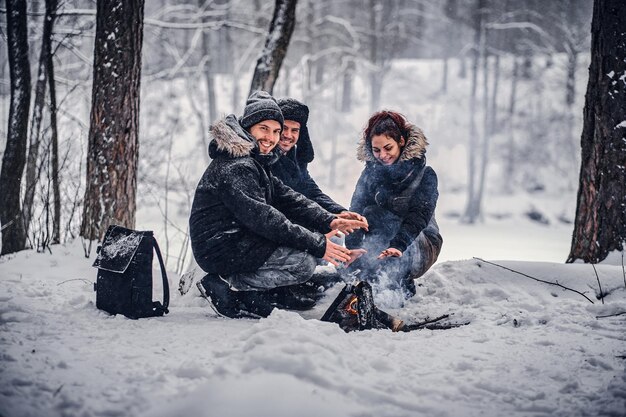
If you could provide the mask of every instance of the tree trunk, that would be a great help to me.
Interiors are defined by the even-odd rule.
[[[595,0],[594,5],[592,25],[591,60],[584,112],[584,122],[581,140],[582,154],[576,215],[571,250],[566,262],[573,262],[578,259],[593,263],[603,261],[611,251],[622,250],[626,239],[626,143],[624,139],[626,132],[626,91],[623,78],[626,71],[626,10],[622,0]]]
[[[210,125],[217,120],[217,115],[215,91],[215,83],[213,57],[211,49],[211,35],[208,29],[203,29],[202,36],[203,67],[204,71],[203,70],[206,85],[208,117],[208,125]],[[198,6],[202,8],[205,0],[198,0]]]
[[[54,23],[54,17],[53,13],[56,9],[56,0],[46,1],[46,9],[43,21],[43,28],[41,48],[38,64],[38,72],[35,90],[35,98],[31,120],[30,135],[30,143],[28,153],[26,169],[24,205],[23,205],[25,233],[27,237],[33,213],[34,195],[41,170],[38,170],[39,154],[41,135],[41,128],[45,103],[46,90],[48,71],[47,66],[50,60],[52,31]]]
[[[54,74],[53,55],[51,47],[51,38],[49,38],[50,43],[49,48],[51,52],[48,55],[48,63],[46,66],[48,73],[47,77],[49,86],[50,102],[51,147],[51,176],[53,192],[53,221],[52,244],[59,244],[61,241],[60,229],[61,217],[61,201],[60,190],[59,167],[58,133],[57,124],[57,110],[56,91]],[[57,0],[46,0],[46,13],[52,16],[56,13],[58,7]]]
[[[498,105],[497,101],[499,94],[500,68],[500,55],[496,54],[494,58],[493,81],[493,87],[491,97],[491,104],[489,130],[489,134],[492,135],[498,130],[498,121],[497,117],[498,109]]]
[[[6,146],[3,157],[0,175],[0,221],[2,227],[2,255],[15,252],[24,249],[26,240],[26,233],[23,221],[20,201],[21,181],[26,159],[27,136],[31,81],[28,54],[26,0],[6,0],[7,35],[9,62],[11,99],[10,104]]]
[[[461,221],[466,223],[473,224],[476,220],[479,214],[476,204],[476,169],[478,146],[478,133],[476,123],[476,94],[477,89],[480,51],[482,39],[482,11],[484,4],[484,0],[478,0],[474,14],[474,45],[472,51],[472,73],[470,99],[469,107],[470,115],[470,130],[468,152],[468,196],[465,211]]]
[[[566,104],[568,108],[571,108],[575,100],[575,96],[576,92],[575,90],[576,76],[577,56],[577,52],[573,46],[567,49],[567,56],[568,60],[567,67],[566,94]]]
[[[443,61],[442,76],[442,80],[441,93],[446,94],[447,92],[448,81],[449,63],[449,58],[446,56],[444,56]]]
[[[341,103],[341,112],[346,113],[351,112],[352,94],[353,78],[355,69],[355,65],[353,60],[351,59],[347,66],[343,76],[342,100]]]
[[[490,127],[491,123],[489,87],[489,57],[486,51],[487,39],[487,34],[483,27],[483,33],[481,45],[481,53],[483,64],[483,132],[481,146],[481,159],[480,168],[478,176],[478,186],[475,196],[475,200],[473,207],[476,217],[482,219],[482,201],[484,192],[488,162],[488,157],[490,138],[491,134]]]
[[[506,122],[508,133],[507,149],[506,154],[505,177],[505,191],[509,193],[513,191],[513,186],[515,167],[515,131],[514,127],[515,105],[517,98],[517,85],[519,74],[519,66],[517,57],[513,56],[513,70],[511,78],[511,86],[509,102],[508,116]]]
[[[274,13],[267,37],[264,49],[257,61],[253,77],[249,94],[261,89],[272,94],[275,83],[278,77],[281,65],[283,60],[286,55],[289,44],[295,25],[295,13],[297,0],[275,0],[275,6]]]
[[[110,224],[115,223],[133,229],[135,222],[138,151],[139,103],[142,41],[143,37],[143,0],[98,0],[97,7],[92,103],[88,144],[86,187],[81,235],[87,239],[100,239]]]

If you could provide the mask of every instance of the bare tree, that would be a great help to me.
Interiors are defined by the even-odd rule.
[[[143,29],[143,0],[98,0],[97,4],[96,33],[94,55],[94,69],[87,163],[87,173],[81,236],[91,240],[101,238],[110,223],[114,223],[133,228],[135,223],[138,153],[139,102]]]
[[[51,44],[51,38],[49,38],[50,45],[47,47],[50,51],[47,57],[48,61],[46,68],[48,72],[47,77],[48,81],[50,98],[49,103],[51,134],[51,148],[50,152],[51,166],[51,179],[53,191],[53,220],[52,243],[57,244],[61,242],[60,226],[61,222],[61,200],[59,170],[59,151],[57,119],[57,108],[56,87],[54,73],[53,54]],[[50,15],[53,20],[58,8],[58,0],[46,0],[46,15]]]
[[[472,74],[470,98],[469,108],[470,116],[470,128],[468,154],[469,159],[468,170],[468,196],[465,211],[462,220],[470,224],[475,222],[478,218],[480,214],[480,201],[478,195],[476,180],[477,172],[478,142],[478,130],[476,122],[477,104],[477,91],[479,64],[481,55],[484,54],[484,20],[483,16],[486,0],[477,0],[477,4],[474,10],[473,20],[474,38],[474,42],[472,54]]]
[[[287,52],[291,36],[295,27],[295,16],[297,0],[275,0],[275,7],[273,17],[271,22],[264,49],[257,61],[253,77],[249,94],[259,90],[263,90],[272,93],[274,85],[278,76],[282,62]]]
[[[26,240],[26,233],[23,221],[20,199],[21,181],[26,159],[27,136],[31,81],[28,53],[26,5],[26,0],[7,0],[7,31],[10,79],[11,101],[9,115],[7,141],[0,174],[0,220],[2,227],[2,249],[0,254],[8,254],[24,249]]]
[[[626,8],[621,0],[595,0],[592,22],[591,60],[584,112],[584,122],[581,140],[582,156],[576,214],[571,250],[566,262],[573,262],[578,259],[594,263],[601,262],[612,250],[623,250],[626,239],[626,144],[624,140],[626,128],[626,93],[623,76],[626,72]]]
[[[47,0],[45,13],[43,21],[43,30],[41,47],[38,66],[38,71],[35,89],[35,96],[31,120],[30,135],[30,141],[26,169],[26,177],[24,202],[23,206],[24,216],[24,224],[27,236],[33,213],[33,206],[36,186],[39,178],[40,169],[38,170],[40,142],[41,142],[43,113],[45,105],[47,79],[49,72],[47,66],[51,61],[50,57],[51,53],[51,40],[57,2],[56,0]]]

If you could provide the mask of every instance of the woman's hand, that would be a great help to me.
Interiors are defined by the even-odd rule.
[[[347,235],[351,233],[355,230],[362,229],[368,230],[368,225],[366,220],[347,219],[338,217],[331,221],[330,225],[331,229],[336,229],[342,232]]]
[[[351,250],[350,251],[350,260],[344,263],[346,267],[362,256],[368,252],[364,249],[353,249]]]
[[[368,224],[368,223],[367,219],[363,216],[355,212],[349,211],[344,211],[335,215],[339,218],[351,220],[357,220],[362,221]]]
[[[395,248],[389,248],[382,251],[377,258],[378,259],[382,259],[388,257],[401,257],[403,253],[399,250]]]
[[[335,266],[337,266],[342,262],[348,262],[351,258],[350,254],[350,250],[340,245],[336,244],[329,239],[336,234],[336,230],[334,230],[327,234],[326,235],[326,248],[325,253],[322,259],[323,259]]]

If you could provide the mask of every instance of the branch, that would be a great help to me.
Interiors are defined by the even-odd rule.
[[[459,323],[445,323],[447,324],[436,323],[449,317],[449,313],[444,315],[440,316],[433,319],[427,319],[421,322],[414,323],[408,324],[402,327],[401,331],[405,332],[409,332],[415,330],[423,329],[434,330],[438,330],[449,329],[458,327],[469,324],[469,322]]]
[[[602,304],[604,304],[604,296],[599,278],[597,271],[594,264],[592,262],[591,266],[593,267],[594,272],[596,276],[599,287],[600,297]]]
[[[82,281],[88,284],[89,284],[93,283],[91,282],[86,279],[81,278],[77,278],[75,279],[71,279],[63,281],[57,284],[57,286],[58,286],[71,281]]]
[[[583,293],[579,291],[566,287],[561,284],[557,282],[546,281],[509,268],[498,264],[487,261],[477,257],[474,257],[474,259],[481,261],[485,263],[493,265],[518,274],[534,280],[540,282],[551,285],[557,286],[566,290],[574,292],[582,296],[586,299],[593,304],[595,303]]]
[[[622,315],[626,315],[626,310],[625,312],[621,312],[619,313],[606,315],[596,316],[596,320],[597,319],[601,318],[614,317]]]

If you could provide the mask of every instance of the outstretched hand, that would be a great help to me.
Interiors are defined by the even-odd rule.
[[[350,260],[345,262],[346,267],[353,263],[356,260],[368,252],[364,249],[353,249],[351,250],[350,251]]]
[[[400,257],[404,254],[401,251],[395,248],[389,248],[382,251],[377,258],[378,259],[382,259],[388,257]]]
[[[335,215],[339,218],[351,220],[357,220],[365,222],[368,226],[368,222],[367,219],[363,216],[355,212],[349,211],[344,211]]]
[[[326,234],[326,248],[325,253],[322,259],[323,259],[335,266],[337,266],[341,263],[350,261],[350,250],[331,241],[329,237],[335,236],[337,231],[334,230]]]
[[[336,229],[342,232],[347,235],[358,229],[363,229],[368,230],[368,225],[366,220],[347,219],[345,218],[338,217],[331,221],[330,225],[331,229]]]

